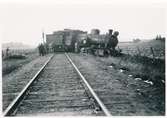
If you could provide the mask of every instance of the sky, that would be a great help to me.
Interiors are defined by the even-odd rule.
[[[13,42],[21,42],[25,44],[36,46],[42,41],[42,30],[47,34],[58,30],[62,30],[66,28],[77,29],[90,32],[94,28],[100,29],[101,34],[108,32],[108,29],[112,29],[115,31],[119,31],[120,35],[119,36],[119,41],[128,41],[136,38],[145,39],[152,39],[158,34],[165,36],[166,30],[166,23],[167,11],[165,8],[163,3],[144,3],[138,4],[130,2],[125,4],[113,2],[114,3],[100,2],[83,2],[79,3],[75,2],[45,2],[38,2],[40,1],[32,2],[23,2],[17,1],[19,2],[0,2],[0,37],[2,43]]]

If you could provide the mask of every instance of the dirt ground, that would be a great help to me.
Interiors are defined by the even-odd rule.
[[[154,84],[139,77],[134,77],[134,76],[127,73],[122,69],[114,68],[114,65],[110,65],[105,62],[110,61],[110,59],[115,57],[104,58],[100,57],[95,57],[91,55],[83,54],[70,54],[70,56],[74,62],[79,68],[81,72],[82,73],[83,73],[87,80],[99,96],[106,103],[104,103],[110,110],[112,114],[112,115],[121,116],[158,116],[165,115],[165,92],[164,88],[158,87],[154,85]],[[104,94],[105,95],[109,95],[110,99],[105,100]]]

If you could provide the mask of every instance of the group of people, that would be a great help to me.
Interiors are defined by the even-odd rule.
[[[41,44],[43,43],[39,44],[38,48],[39,52],[39,55],[42,56],[46,55],[48,52],[48,46],[45,44]]]

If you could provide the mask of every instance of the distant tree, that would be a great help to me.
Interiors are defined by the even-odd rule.
[[[2,49],[2,59],[4,56],[4,51]]]
[[[136,43],[140,42],[142,40],[138,39],[133,39],[133,42]]]
[[[10,56],[9,55],[9,52],[10,50],[8,46],[6,49],[6,57]]]
[[[165,37],[160,36],[162,35],[157,35],[155,39],[156,40],[165,41]]]

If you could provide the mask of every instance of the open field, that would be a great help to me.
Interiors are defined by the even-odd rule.
[[[129,42],[125,42],[121,43],[121,41],[118,45],[121,50],[122,48],[122,52],[126,54],[135,55],[146,56],[152,58],[156,58],[165,59],[165,43],[164,41],[156,40],[150,40],[146,41],[142,41],[137,43]]]
[[[2,74],[3,76],[10,73],[15,70],[27,63],[38,57],[38,55],[39,55],[37,50],[33,49],[35,50],[10,50],[9,54],[8,56],[4,56],[2,60],[2,71],[3,69]]]

